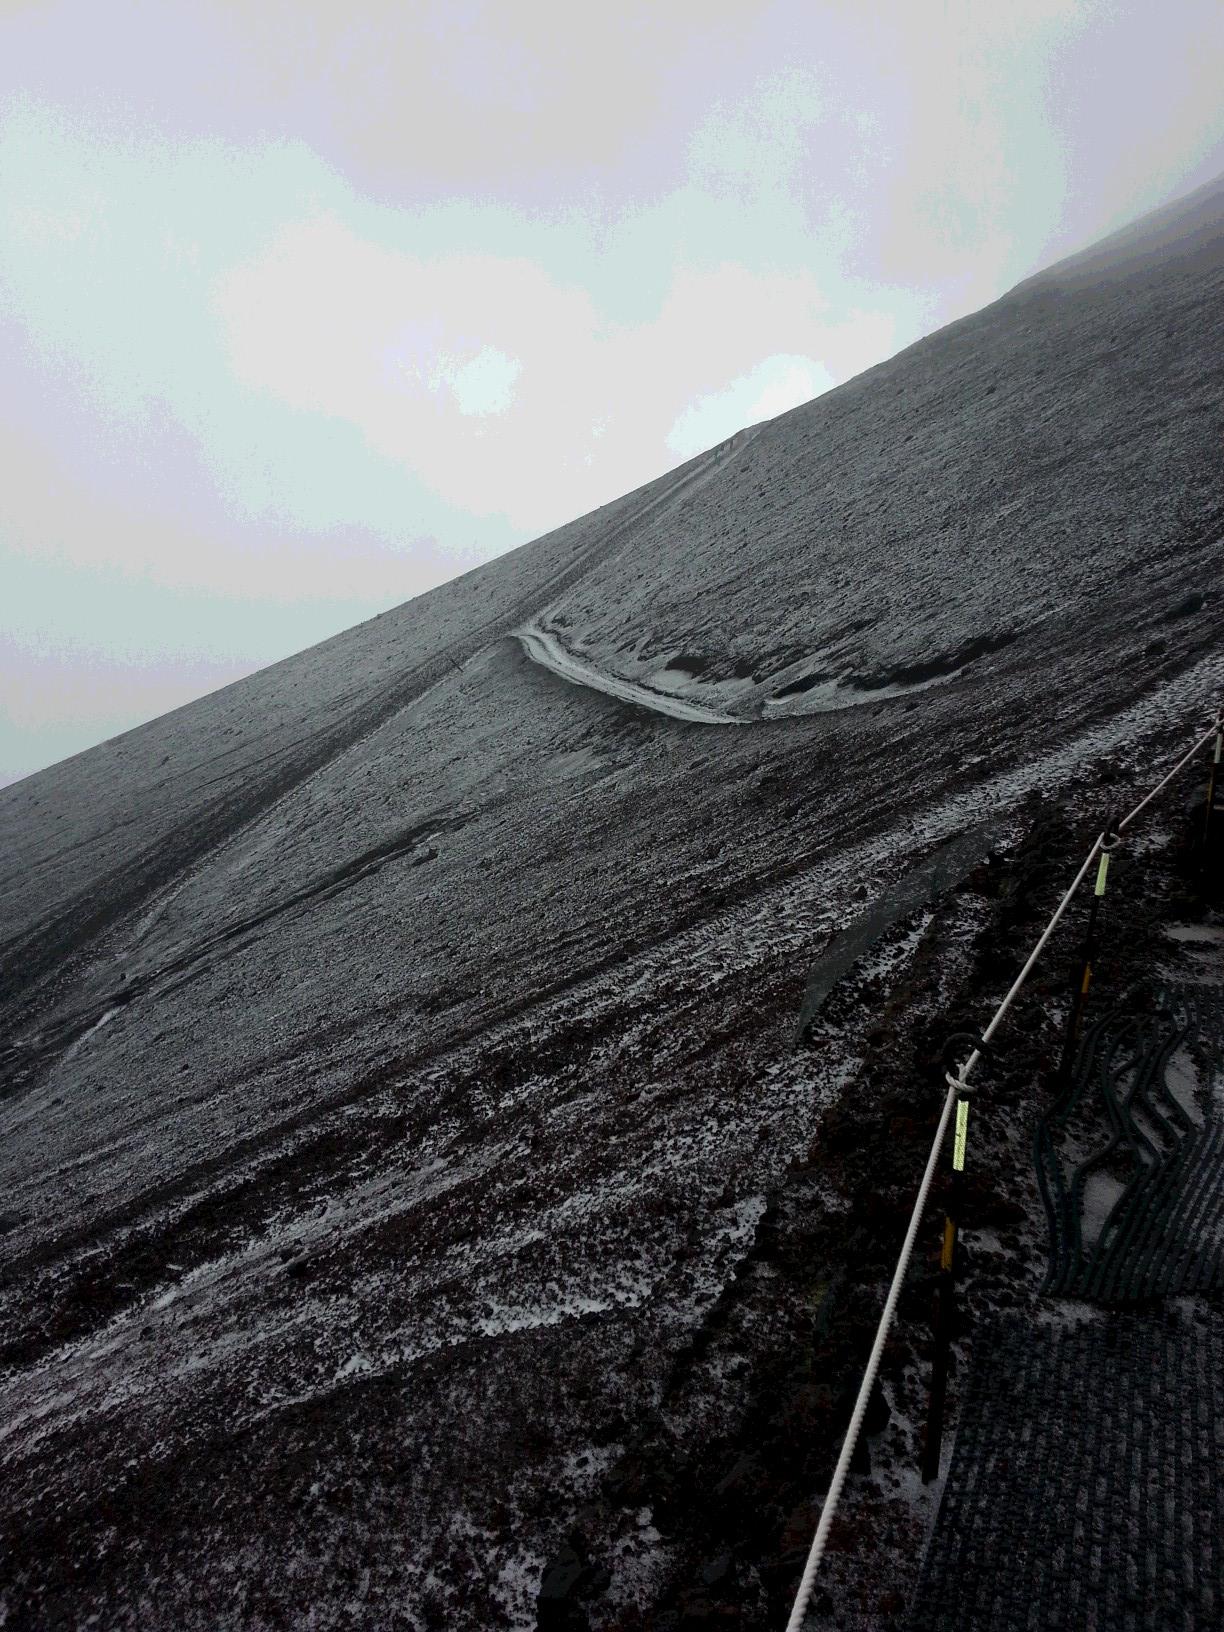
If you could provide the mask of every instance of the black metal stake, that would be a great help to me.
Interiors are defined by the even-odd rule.
[[[964,1197],[964,1171],[967,1142],[970,1088],[966,1078],[969,1061],[989,1057],[991,1049],[983,1036],[960,1032],[949,1039],[944,1052],[945,1065],[951,1062],[958,1048],[967,1046],[973,1050],[970,1060],[956,1072],[947,1071],[945,1082],[956,1090],[952,1170],[947,1200],[933,1326],[934,1348],[926,1434],[920,1473],[925,1485],[933,1481],[939,1474],[952,1344],[956,1326],[958,1244]]]
[[[1106,821],[1096,882],[1089,910],[1089,915],[1081,961],[1080,977],[1074,994],[1056,1080],[1060,1088],[1067,1083],[1074,1062],[1084,1012],[1093,975],[1098,946],[1097,932],[1100,909],[1104,897],[1110,856],[1118,841],[1113,825],[1113,816],[1111,812]]]
[[[927,1429],[921,1473],[923,1484],[929,1484],[939,1476],[952,1337],[955,1324],[956,1258],[962,1190],[961,1171],[954,1166],[948,1198],[936,1295],[933,1368],[929,1399]]]
[[[1224,749],[1224,717],[1218,720],[1212,758],[1210,762],[1202,843],[1203,861],[1206,866],[1209,856],[1209,845],[1217,785],[1220,775],[1221,760]]]

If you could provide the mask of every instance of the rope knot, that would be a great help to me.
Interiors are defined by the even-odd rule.
[[[945,1070],[945,1079],[948,1085],[956,1089],[958,1099],[968,1099],[973,1091],[972,1086],[966,1078],[970,1065],[970,1057],[966,1057],[959,1065],[955,1065],[955,1055],[963,1048],[967,1048],[970,1056],[975,1054],[983,1061],[993,1058],[993,1049],[981,1033],[962,1031],[950,1035],[944,1046],[942,1060]]]

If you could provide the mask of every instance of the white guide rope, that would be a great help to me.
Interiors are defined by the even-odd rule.
[[[956,1095],[954,1088],[949,1086],[917,1198],[888,1294],[843,1446],[828,1491],[787,1627],[787,1632],[799,1632],[806,1613],[817,1571],[857,1441],[863,1418],[912,1253],[913,1246],[935,1172],[939,1153]]]
[[[868,1361],[786,1628],[786,1632],[801,1632],[826,1542],[861,1429],[861,1425],[878,1370],[929,1193],[952,1108],[982,1054],[976,1047],[955,1075],[948,1073],[948,1087],[939,1121]],[[982,1043],[989,1043],[1094,862],[1104,849],[1113,849],[1113,836],[1102,833],[1097,837],[1076,876],[1058,904],[1025,963],[981,1035]],[[1116,826],[1120,834],[1220,729],[1218,719],[1134,808]]]
[[[1203,746],[1219,731],[1221,722],[1218,717],[1216,722],[1202,735],[1188,751],[1166,775],[1118,824],[1118,831],[1124,830],[1146,806],[1178,773]]]

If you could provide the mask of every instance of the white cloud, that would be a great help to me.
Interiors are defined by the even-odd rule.
[[[277,650],[314,638],[339,581],[353,597],[393,600],[637,486],[667,465],[846,379],[947,319],[995,297],[1058,244],[1089,239],[1208,166],[1223,134],[1224,17],[1217,0],[1184,0],[1174,25],[1136,0],[949,0],[934,9],[903,0],[682,0],[580,10],[549,0],[422,0],[418,6],[234,0],[46,0],[0,17],[0,171],[0,426],[8,459],[0,495],[0,545],[13,561],[99,570],[97,626],[112,630],[133,581],[179,596],[164,618],[190,653],[222,648],[240,596],[282,618]],[[56,619],[51,580],[10,597],[21,628]]]
[[[229,371],[245,388],[304,413],[347,424],[358,431],[370,449],[446,502],[477,515],[503,515],[524,531],[558,515],[558,502],[581,510],[580,487],[548,491],[538,472],[573,460],[582,434],[573,409],[591,394],[598,316],[585,292],[560,284],[541,267],[521,257],[421,252],[400,247],[407,223],[387,216],[358,232],[353,208],[287,224],[258,254],[218,275],[211,295]]]
[[[350,425],[379,456],[406,471],[445,503],[478,515],[503,515],[525,533],[559,523],[655,475],[677,443],[667,435],[697,383],[721,391],[728,376],[758,368],[761,358],[802,358],[807,376],[764,374],[744,401],[769,415],[886,354],[895,335],[892,317],[884,311],[830,312],[816,273],[764,273],[731,260],[713,267],[674,267],[664,297],[647,320],[634,325],[610,323],[591,294],[524,257],[424,252],[401,245],[422,236],[421,226],[348,208],[289,223],[260,252],[217,277],[212,296],[229,369],[245,388],[306,414]],[[828,358],[827,371],[809,361],[814,354]]]
[[[837,381],[821,364],[807,357],[779,355],[766,358],[748,373],[736,379],[720,391],[698,398],[679,415],[667,436],[667,445],[682,458],[690,457],[722,441],[740,429],[788,411],[831,388]]]
[[[494,347],[486,345],[470,360],[452,368],[448,381],[461,415],[481,417],[505,413],[513,403],[514,385],[523,365],[518,359],[509,357]]]

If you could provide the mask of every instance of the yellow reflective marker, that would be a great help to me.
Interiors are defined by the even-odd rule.
[[[1099,897],[1104,896],[1109,863],[1109,854],[1103,852],[1101,855],[1095,889],[1095,895]]]
[[[967,1135],[967,1127],[969,1104],[967,1100],[962,1099],[957,1102],[957,1109],[953,1161],[954,1170],[963,1172]]]
[[[952,1266],[956,1233],[956,1227],[951,1217],[946,1217],[940,1266],[942,1270],[950,1270]]]
[[[1081,990],[1081,995],[1086,995],[1091,981],[1092,971],[1091,963],[1086,961],[1084,969]]]

